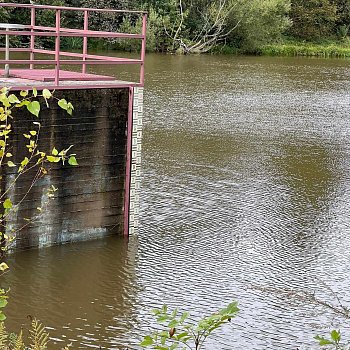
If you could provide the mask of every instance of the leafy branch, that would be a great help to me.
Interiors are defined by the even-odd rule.
[[[178,308],[172,311],[168,311],[168,307],[165,305],[160,309],[153,310],[153,314],[155,315],[158,324],[166,328],[161,331],[158,331],[144,337],[140,345],[143,347],[151,347],[157,350],[174,350],[178,348],[185,349],[198,350],[202,349],[203,345],[206,340],[213,332],[224,324],[231,321],[232,318],[236,316],[239,310],[237,306],[237,302],[232,302],[226,307],[214,314],[203,318],[196,324],[188,323],[189,313],[185,312],[181,314],[178,313]]]

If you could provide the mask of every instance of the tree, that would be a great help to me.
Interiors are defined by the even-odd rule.
[[[286,30],[292,25],[289,17],[290,5],[291,7],[290,0],[254,0],[245,3],[242,7],[236,9],[232,15],[233,22],[236,23],[239,18],[243,18],[235,31],[231,33],[227,40],[227,42],[234,46],[245,50],[246,51],[253,52],[261,45],[278,41]]]
[[[350,0],[333,0],[333,2],[336,6],[337,7],[337,11],[336,34],[342,39],[343,39],[348,36],[350,28]]]
[[[308,40],[311,39],[318,39],[328,37],[334,32],[335,25],[338,19],[337,10],[337,5],[330,0],[293,0],[292,3],[290,15],[293,23],[291,29],[291,34],[299,38]]]

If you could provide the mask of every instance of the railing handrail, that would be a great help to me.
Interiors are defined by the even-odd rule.
[[[74,7],[64,6],[42,5],[26,4],[6,3],[0,3],[0,7],[8,7],[29,8],[42,9],[72,11],[78,11],[82,12],[86,11],[99,12],[122,13],[146,14],[147,14],[147,11],[133,10],[124,10],[110,9],[92,8],[88,8],[82,7],[84,8]]]
[[[146,31],[147,11],[103,9],[70,7],[45,5],[22,4],[10,3],[0,3],[0,8],[4,7],[25,8],[30,10],[30,24],[20,26],[19,30],[11,29],[11,24],[7,24],[6,30],[0,28],[0,35],[5,35],[6,39],[5,60],[0,60],[0,64],[5,64],[5,77],[9,75],[9,64],[30,64],[30,69],[33,69],[35,64],[44,64],[55,65],[55,88],[59,87],[60,77],[60,64],[73,65],[81,64],[83,73],[87,72],[87,65],[114,64],[132,64],[140,65],[140,71],[139,82],[134,85],[143,86],[144,82],[144,66],[146,46]],[[140,34],[130,33],[125,33],[91,30],[89,28],[89,14],[93,12],[122,13],[131,13],[139,15],[142,19],[142,28]],[[141,40],[141,46],[140,59],[132,59],[107,56],[101,56],[88,54],[88,47],[87,38],[121,38]],[[23,48],[23,52],[30,52],[30,59],[20,60],[11,60],[9,55],[10,51],[16,51],[20,53],[21,49],[12,50],[9,46],[9,36],[30,36],[30,49]],[[61,11],[65,10],[78,11],[84,13],[83,25],[83,29],[67,28],[61,27]],[[72,53],[60,50],[60,37],[79,37],[83,38],[83,53]],[[40,26],[36,25],[36,10],[55,10],[56,26]],[[55,51],[35,48],[35,37],[55,37]],[[50,55],[55,55],[55,60],[35,59],[35,53],[46,53]],[[78,60],[62,60],[60,56],[66,56],[74,58],[81,58]]]

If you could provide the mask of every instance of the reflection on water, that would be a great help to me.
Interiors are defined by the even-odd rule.
[[[104,241],[20,253],[13,257],[13,270],[8,277],[13,299],[7,311],[13,327],[25,322],[26,314],[35,314],[50,326],[59,348],[62,340],[71,339],[82,344],[81,348],[101,346],[111,349],[135,348],[138,338],[154,325],[150,315],[151,309],[164,303],[192,311],[193,318],[213,311],[234,299],[240,300],[241,315],[208,343],[208,350],[225,349],[311,349],[313,344],[312,336],[326,331],[332,320],[337,324],[339,320],[319,307],[261,291],[258,287],[289,288],[319,293],[320,297],[331,298],[330,292],[319,281],[325,281],[349,303],[350,200],[349,171],[350,164],[349,93],[350,68],[347,60],[331,60],[287,58],[197,56],[185,57],[148,55],[147,62],[143,156],[143,176],[141,213],[142,225],[138,241],[132,239],[128,245],[120,238],[110,238]],[[109,74],[111,67],[101,67],[102,74]]]

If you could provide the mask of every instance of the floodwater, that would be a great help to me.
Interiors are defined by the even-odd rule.
[[[234,300],[238,300],[241,310],[237,318],[217,332],[207,345],[208,350],[316,349],[313,335],[326,333],[330,327],[345,326],[345,321],[311,301],[295,299],[292,292],[305,291],[332,303],[338,303],[333,293],[337,293],[343,304],[350,303],[350,60],[324,59],[206,56],[190,57],[147,55],[145,107],[140,234],[128,242],[116,236],[105,240],[22,252],[10,257],[11,271],[7,277],[11,298],[7,308],[8,326],[14,329],[28,323],[26,315],[35,315],[48,326],[57,350],[71,341],[75,348],[136,349],[139,339],[155,325],[150,313],[152,308],[165,304],[190,311],[193,319],[212,312]]]

